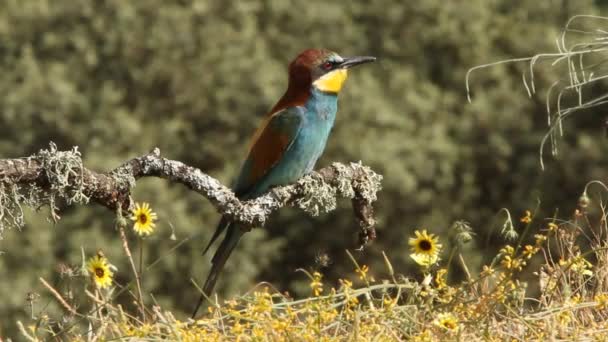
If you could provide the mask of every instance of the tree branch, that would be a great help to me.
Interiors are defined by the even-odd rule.
[[[143,156],[132,159],[110,172],[98,173],[84,167],[78,149],[74,148],[70,151],[59,151],[52,142],[50,148],[26,158],[10,159],[0,159],[0,235],[6,222],[18,226],[23,223],[18,218],[21,204],[36,206],[49,204],[54,214],[56,197],[66,201],[67,205],[75,203],[84,204],[93,201],[113,210],[127,210],[132,207],[131,190],[139,179],[145,177],[155,177],[182,184],[205,197],[214,205],[218,212],[247,227],[263,226],[271,213],[285,206],[298,206],[313,216],[335,209],[337,196],[351,198],[355,216],[361,230],[360,241],[362,246],[375,238],[373,210],[372,204],[376,199],[382,177],[359,163],[342,164],[336,163],[303,177],[292,185],[276,187],[258,198],[241,202],[230,189],[197,168],[161,156],[158,148]]]

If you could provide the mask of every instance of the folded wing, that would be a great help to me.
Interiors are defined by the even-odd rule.
[[[247,158],[242,167],[233,189],[239,199],[248,199],[268,189],[260,189],[259,185],[263,180],[277,164],[287,152],[297,137],[300,131],[302,122],[303,108],[298,106],[284,109],[267,118],[261,127],[256,133]],[[223,217],[217,227],[210,241],[204,250],[203,255],[207,252],[210,247],[219,237],[229,224],[229,221]]]

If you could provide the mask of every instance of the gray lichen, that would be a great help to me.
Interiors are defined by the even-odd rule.
[[[345,198],[351,198],[351,199],[355,196],[355,192],[353,188],[352,183],[349,176],[352,172],[352,166],[350,168],[343,164],[339,163],[332,163],[332,167],[335,169],[338,174],[337,180],[334,185],[339,195]]]
[[[301,178],[297,183],[301,190],[301,197],[295,201],[296,205],[303,210],[313,216],[318,216],[319,214],[331,211],[335,209],[337,204],[336,194],[337,192],[335,188],[325,182],[318,174],[315,173]]]
[[[110,174],[120,187],[126,189],[133,189],[136,185],[136,180],[133,174],[132,170],[125,168],[120,168],[114,171]]]
[[[5,184],[0,181],[0,239],[2,239],[5,228],[21,228],[24,223],[24,217],[21,203],[25,202],[24,196],[22,195],[18,186],[14,184]]]
[[[78,147],[74,147],[69,151],[58,151],[55,144],[52,141],[48,150],[43,149],[36,155],[36,159],[41,163],[49,184],[50,191],[48,193],[51,201],[54,202],[58,198],[64,199],[69,205],[74,204],[87,204],[90,198],[84,194],[84,176],[83,178],[84,168]]]
[[[57,199],[65,200],[67,204],[88,204],[89,198],[83,193],[84,185],[83,175],[84,169],[80,153],[76,147],[69,151],[58,151],[56,145],[51,142],[49,148],[41,150],[27,160],[35,160],[40,163],[49,187],[45,191],[35,184],[18,184],[0,179],[0,240],[6,228],[21,228],[24,224],[23,205],[36,209],[49,205],[51,211],[52,219],[56,219]]]
[[[44,205],[52,205],[48,194],[35,185],[22,185],[0,181],[0,239],[2,239],[4,230],[14,228],[21,229],[24,225],[24,219],[23,206],[30,207],[37,210]]]
[[[304,177],[297,182],[300,192],[301,197],[296,200],[295,204],[304,211],[314,216],[335,210],[338,196],[353,199],[357,193],[368,203],[372,203],[377,200],[377,192],[381,190],[381,184],[382,176],[376,173],[370,168],[363,165],[359,162],[348,165],[333,162],[332,167],[337,174],[333,179],[332,183],[328,184],[318,173],[313,173]]]
[[[354,169],[358,169],[363,176],[352,180],[352,188],[364,199],[369,203],[374,203],[377,199],[377,193],[381,190],[381,186],[382,176],[374,172],[370,167],[366,166],[360,162],[358,163],[351,163],[350,167]]]

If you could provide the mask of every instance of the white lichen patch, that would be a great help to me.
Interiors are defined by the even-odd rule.
[[[377,200],[377,193],[381,188],[381,184],[382,176],[376,173],[368,167],[360,163],[351,163],[348,166],[340,163],[333,163],[332,166],[337,174],[332,180],[331,184],[324,181],[322,177],[317,173],[313,173],[303,177],[297,183],[299,198],[295,201],[295,205],[311,215],[316,216],[336,209],[338,196],[351,199],[358,193],[366,202],[371,203]]]
[[[0,239],[2,239],[5,228],[21,228],[24,223],[24,217],[21,203],[25,202],[25,198],[20,192],[18,186],[13,184],[9,185],[0,182]]]
[[[57,198],[63,198],[69,205],[74,204],[87,204],[90,198],[84,194],[84,180],[83,176],[84,168],[78,147],[74,147],[69,151],[58,151],[55,144],[52,141],[48,150],[41,150],[35,157],[41,164],[50,186],[49,196],[53,202]]]
[[[354,198],[355,194],[352,184],[351,179],[352,169],[352,165],[358,165],[356,164],[351,164],[351,167],[335,162],[337,163],[332,163],[332,166],[336,171],[338,175],[336,181],[334,185],[336,188],[337,192],[341,197],[348,198]]]
[[[38,161],[48,181],[48,189],[42,189],[35,184],[21,185],[0,180],[0,240],[6,228],[21,228],[24,224],[23,210],[21,206],[27,206],[36,209],[49,205],[53,221],[56,217],[56,200],[64,200],[68,205],[75,204],[88,204],[89,198],[83,193],[84,185],[83,174],[84,170],[80,153],[76,147],[69,151],[58,151],[56,145],[51,142],[48,150],[44,149],[28,159]]]
[[[355,178],[352,181],[352,186],[355,191],[360,194],[362,198],[366,200],[369,203],[374,203],[377,199],[377,194],[381,189],[381,182],[383,177],[373,171],[370,167],[366,166],[360,162],[358,163],[351,163],[350,167],[354,169],[359,169],[359,172],[365,176],[361,177]]]
[[[337,192],[335,188],[323,181],[323,180],[318,174],[314,173],[315,174],[308,175],[300,179],[297,184],[301,190],[301,197],[296,200],[295,203],[301,209],[313,216],[318,216],[319,214],[331,211],[336,208],[336,196]]]

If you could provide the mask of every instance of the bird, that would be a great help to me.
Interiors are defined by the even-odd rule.
[[[254,134],[249,147],[248,154],[234,183],[232,189],[239,200],[247,200],[255,198],[263,194],[273,187],[292,183],[312,171],[317,161],[324,150],[336,117],[338,96],[347,78],[348,70],[352,67],[375,61],[376,57],[368,56],[343,57],[332,51],[325,49],[307,49],[302,52],[289,64],[287,89],[284,94],[263,119],[261,124]],[[232,223],[225,215],[220,221],[215,231],[203,252],[203,256],[224,231],[224,238],[212,257],[212,266],[203,287],[203,293],[192,315],[194,319],[206,296],[210,297],[220,274],[227,260],[243,235],[250,229],[241,225]]]

